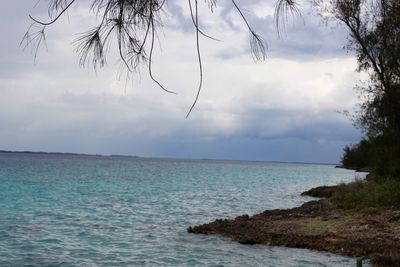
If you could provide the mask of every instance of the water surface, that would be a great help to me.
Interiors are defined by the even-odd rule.
[[[351,181],[354,177],[354,172],[335,168],[331,165],[293,164],[257,162],[158,159],[113,157],[20,154],[0,153],[0,266],[197,266],[355,266],[355,259],[307,250],[278,247],[240,245],[222,237],[187,234],[187,226],[205,223],[220,218],[232,218],[245,213],[251,215],[271,208],[288,208],[300,205],[311,198],[298,196],[301,192],[315,186],[336,184],[341,181]]]

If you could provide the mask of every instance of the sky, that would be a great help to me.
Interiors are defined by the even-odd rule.
[[[199,78],[194,31],[186,1],[168,1],[162,19],[165,26],[159,30],[153,61],[153,73],[168,90],[175,91],[176,95],[165,93],[149,78],[145,68],[141,68],[128,79],[111,46],[107,66],[96,71],[81,67],[72,41],[97,22],[88,9],[89,0],[80,1],[62,18],[48,29],[46,47],[41,48],[36,58],[30,49],[22,49],[19,44],[30,23],[28,13],[43,21],[47,19],[46,1],[28,0],[24,1],[5,1],[0,11],[0,145],[0,150],[62,152],[132,155],[151,157],[197,158],[329,163],[339,163],[344,145],[359,141],[362,135],[340,111],[353,109],[358,99],[353,87],[363,79],[363,74],[356,72],[357,63],[354,55],[343,48],[347,42],[347,31],[343,26],[333,23],[326,24],[306,2],[300,6],[301,16],[290,18],[284,31],[278,37],[273,16],[275,0],[244,0],[238,2],[252,27],[268,43],[267,58],[264,62],[254,62],[250,50],[249,35],[243,22],[229,1],[220,1],[212,13],[203,1],[199,1],[199,17],[202,30],[222,41],[200,38],[204,77],[200,98],[189,118],[185,117],[196,95]]]

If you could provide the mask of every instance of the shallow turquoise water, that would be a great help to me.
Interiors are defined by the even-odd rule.
[[[298,196],[303,191],[315,186],[353,180],[354,176],[352,171],[337,169],[330,165],[292,164],[256,162],[152,159],[113,157],[61,156],[0,153],[0,266],[197,266],[355,266],[355,259],[305,250],[276,247],[240,245],[221,237],[187,234],[187,226],[208,222],[218,218],[230,218],[246,213],[251,215],[272,208],[286,208],[299,205],[311,198]]]

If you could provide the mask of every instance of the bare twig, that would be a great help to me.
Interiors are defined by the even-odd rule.
[[[234,0],[231,0],[234,6],[242,18],[250,32],[250,41],[251,49],[254,59],[257,61],[265,60],[266,58],[266,52],[265,43],[261,37],[258,34],[257,35],[249,24],[246,18],[241,10]]]
[[[31,19],[35,22],[41,25],[45,26],[50,25],[56,22],[70,7],[75,1],[76,0],[72,0],[65,8],[63,8],[61,12],[52,20],[48,22],[42,22],[34,18],[30,15],[29,14],[30,19]]]
[[[150,78],[161,88],[166,92],[174,94],[176,94],[175,92],[168,90],[156,79],[154,77],[152,73],[152,59],[154,46],[155,36],[155,31],[154,26],[155,25],[151,24],[151,32],[152,36],[151,41],[151,45],[149,58],[148,65],[148,70]]]

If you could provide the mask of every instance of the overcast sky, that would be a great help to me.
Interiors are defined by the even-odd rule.
[[[344,145],[357,142],[361,135],[338,110],[352,109],[357,100],[353,87],[362,78],[356,71],[355,56],[342,49],[346,44],[346,30],[338,25],[325,25],[306,5],[302,5],[302,17],[289,21],[285,33],[279,39],[273,24],[274,0],[248,0],[238,1],[256,32],[263,36],[268,45],[266,62],[255,63],[251,56],[247,30],[229,1],[218,1],[218,6],[212,14],[201,0],[200,23],[205,32],[223,41],[219,42],[201,38],[204,73],[203,89],[198,103],[189,118],[184,119],[196,94],[198,79],[198,66],[196,62],[195,37],[185,1],[167,1],[167,12],[163,18],[165,26],[158,34],[159,39],[153,61],[155,75],[167,89],[175,91],[177,95],[166,94],[150,80],[144,68],[127,81],[117,59],[111,55],[107,66],[97,72],[79,67],[77,56],[71,43],[79,33],[89,29],[95,21],[87,10],[85,1],[81,1],[63,18],[47,31],[47,49],[40,49],[36,62],[29,49],[23,51],[18,45],[30,22],[27,14],[34,14],[37,18],[46,19],[45,0],[35,7],[36,0],[21,1],[4,1],[0,13],[1,50],[0,57],[0,150],[17,150],[47,151],[189,158],[206,158],[338,163]]]

